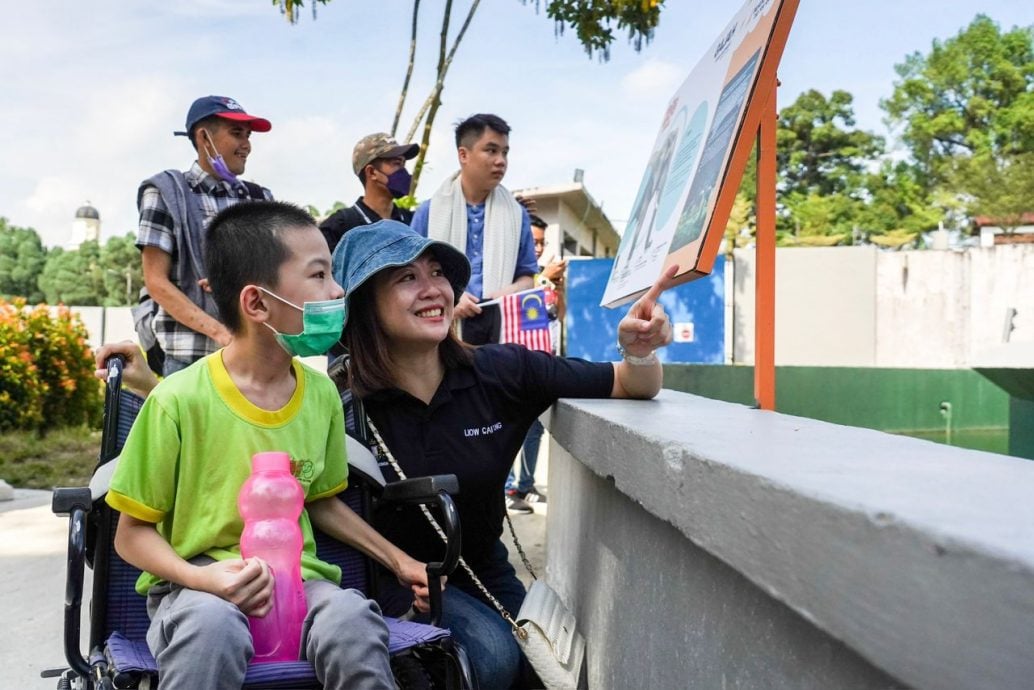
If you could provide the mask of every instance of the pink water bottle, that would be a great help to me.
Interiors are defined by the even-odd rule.
[[[251,474],[242,487],[238,499],[238,509],[244,521],[244,528],[241,538],[241,551],[244,558],[259,557],[268,564],[275,578],[275,584],[272,609],[263,617],[248,617],[254,648],[253,662],[298,661],[302,628],[307,609],[300,568],[302,541],[299,518],[304,502],[304,492],[292,474],[290,456],[283,452],[260,452],[253,456]]]

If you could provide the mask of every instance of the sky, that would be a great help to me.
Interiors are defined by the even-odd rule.
[[[269,187],[277,198],[327,209],[336,201],[351,203],[363,192],[349,164],[353,145],[364,134],[390,129],[407,60],[412,3],[408,0],[337,0],[319,8],[315,21],[307,7],[296,25],[289,25],[268,0],[56,0],[6,4],[0,35],[0,215],[14,225],[34,227],[50,247],[68,241],[75,210],[87,200],[101,212],[103,238],[135,231],[138,182],[168,167],[188,168],[195,153],[185,138],[174,136],[195,97],[211,94],[232,96],[250,112],[272,120],[272,132],[255,135],[245,177]],[[510,165],[504,184],[512,189],[569,183],[576,169],[583,169],[585,186],[621,232],[668,100],[743,3],[738,0],[667,0],[654,40],[637,53],[621,34],[607,63],[588,57],[571,31],[560,36],[534,0],[483,0],[448,75],[418,196],[426,197],[457,167],[451,127],[475,112],[496,112],[512,125]],[[896,65],[914,52],[928,53],[933,40],[953,37],[980,12],[1007,28],[1034,25],[1034,4],[1027,0],[868,0],[861,2],[802,0],[779,70],[779,104],[785,107],[806,89],[852,92],[858,126],[892,139],[878,102],[892,93]],[[432,84],[443,0],[422,0],[416,71],[400,129],[402,138]],[[454,0],[453,33],[470,1]]]

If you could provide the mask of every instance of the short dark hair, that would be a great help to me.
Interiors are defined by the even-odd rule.
[[[538,216],[533,214],[529,214],[530,226],[542,229],[546,229],[548,225],[542,218]]]
[[[238,305],[241,291],[247,285],[255,284],[273,289],[277,287],[280,266],[292,255],[283,240],[284,233],[293,229],[316,227],[312,216],[297,206],[284,202],[268,201],[236,203],[216,215],[207,229],[204,256],[204,260],[208,281],[222,321],[231,332],[239,333],[242,326]]]
[[[350,354],[350,365],[348,371],[348,385],[354,395],[362,398],[370,394],[396,385],[393,373],[396,369],[389,356],[388,337],[376,315],[373,291],[376,281],[371,278],[363,283],[348,299],[349,309],[348,319],[343,335],[342,342]],[[473,347],[460,341],[451,329],[449,334],[438,346],[439,357],[447,370],[469,364],[473,358]]]
[[[366,176],[365,171],[366,167],[370,165],[374,165],[378,161],[386,160],[383,158],[375,158],[370,161],[359,171],[357,175],[359,180],[361,184],[365,187],[366,180]]]
[[[216,115],[211,115],[200,120],[193,125],[189,131],[188,136],[195,151],[199,150],[196,138],[197,133],[199,128],[205,128],[211,130],[217,130],[226,124],[227,120]]]
[[[489,129],[501,135],[509,135],[511,128],[502,118],[493,114],[475,114],[460,122],[456,125],[455,132],[456,147],[471,147],[484,133],[485,129]]]

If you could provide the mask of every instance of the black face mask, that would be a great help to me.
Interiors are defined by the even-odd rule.
[[[386,187],[394,198],[400,198],[409,194],[412,180],[410,173],[403,167],[400,168],[387,177]]]

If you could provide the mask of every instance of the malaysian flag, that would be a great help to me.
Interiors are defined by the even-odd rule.
[[[500,300],[501,314],[500,343],[516,343],[533,350],[552,352],[552,347],[547,306],[550,300],[552,291],[546,287],[503,296]]]

